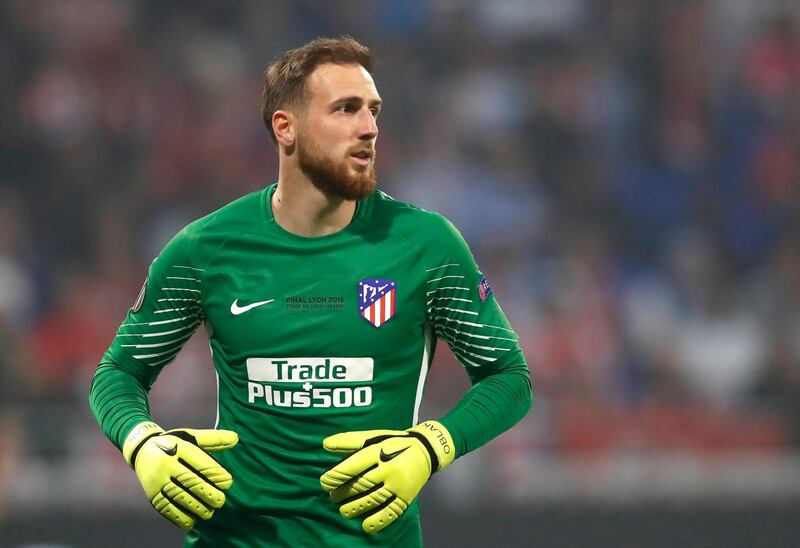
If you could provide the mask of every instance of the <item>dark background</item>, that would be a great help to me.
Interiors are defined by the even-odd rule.
[[[150,261],[177,229],[231,200],[276,180],[278,159],[260,119],[261,72],[278,53],[321,35],[349,34],[369,45],[379,61],[374,76],[384,102],[378,145],[379,185],[393,197],[444,213],[461,229],[519,336],[532,370],[535,406],[521,424],[434,478],[421,498],[428,546],[788,546],[797,542],[800,499],[800,10],[796,2],[747,0],[663,1],[620,0],[244,1],[6,0],[0,11],[0,546],[130,546],[179,544],[180,534],[152,512],[135,478],[88,413],[87,394],[92,371],[142,284]],[[213,425],[216,387],[206,344],[198,334],[160,378],[152,394],[153,417],[166,427]],[[420,416],[441,417],[469,385],[449,350],[439,346]]]

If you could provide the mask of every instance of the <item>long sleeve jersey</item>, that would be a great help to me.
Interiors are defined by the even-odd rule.
[[[162,370],[202,324],[207,332],[218,382],[217,427],[238,432],[240,444],[215,456],[235,477],[225,505],[208,521],[200,521],[187,535],[187,546],[414,546],[422,543],[416,502],[391,526],[373,537],[362,532],[359,520],[344,520],[319,485],[319,476],[340,459],[322,450],[321,439],[341,431],[377,429],[405,429],[416,424],[426,378],[438,340],[445,340],[466,370],[473,387],[450,413],[439,419],[453,435],[458,456],[476,448],[516,423],[531,406],[529,371],[515,335],[464,240],[452,224],[441,215],[397,201],[378,190],[358,204],[351,223],[340,232],[310,239],[286,232],[273,218],[270,203],[276,184],[239,199],[186,227],[172,239],[152,264],[145,285],[96,370],[89,402],[104,432],[118,448],[134,425],[152,419],[146,394]]]

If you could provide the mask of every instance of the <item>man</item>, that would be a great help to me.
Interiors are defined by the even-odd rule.
[[[375,145],[381,100],[370,74],[372,63],[369,50],[352,39],[319,39],[287,53],[265,72],[263,117],[280,155],[278,183],[241,198],[184,228],[152,263],[145,285],[95,372],[89,402],[103,430],[134,469],[155,509],[187,531],[186,546],[420,546],[422,536],[415,497],[430,475],[509,428],[525,414],[531,403],[529,372],[515,336],[460,234],[442,216],[393,200],[375,188]],[[152,422],[146,392],[201,322],[206,326],[218,380],[218,420],[214,430],[164,430]],[[446,340],[465,367],[474,386],[447,416],[418,424],[418,408],[437,337]]]

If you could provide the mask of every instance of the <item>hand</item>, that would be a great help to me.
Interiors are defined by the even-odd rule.
[[[215,509],[222,507],[225,501],[223,490],[227,490],[233,483],[231,475],[207,453],[229,449],[237,444],[238,436],[235,432],[224,430],[175,429],[166,432],[153,422],[144,422],[136,426],[127,437],[123,446],[123,454],[129,464],[135,471],[152,506],[166,518],[182,529],[187,530],[193,527],[197,518],[210,519]]]
[[[397,519],[407,508],[433,473],[443,469],[453,461],[455,456],[455,447],[451,436],[444,426],[435,421],[427,421],[405,431],[391,430],[377,430],[340,433],[326,438],[322,444],[326,451],[351,455],[320,477],[321,486],[340,507],[340,514],[348,520],[365,516],[361,526],[365,532],[373,534],[383,529]]]

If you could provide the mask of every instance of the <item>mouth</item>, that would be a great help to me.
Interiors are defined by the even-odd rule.
[[[350,158],[354,160],[357,164],[362,165],[367,165],[371,162],[374,155],[373,151],[367,150],[361,150],[350,154]]]

